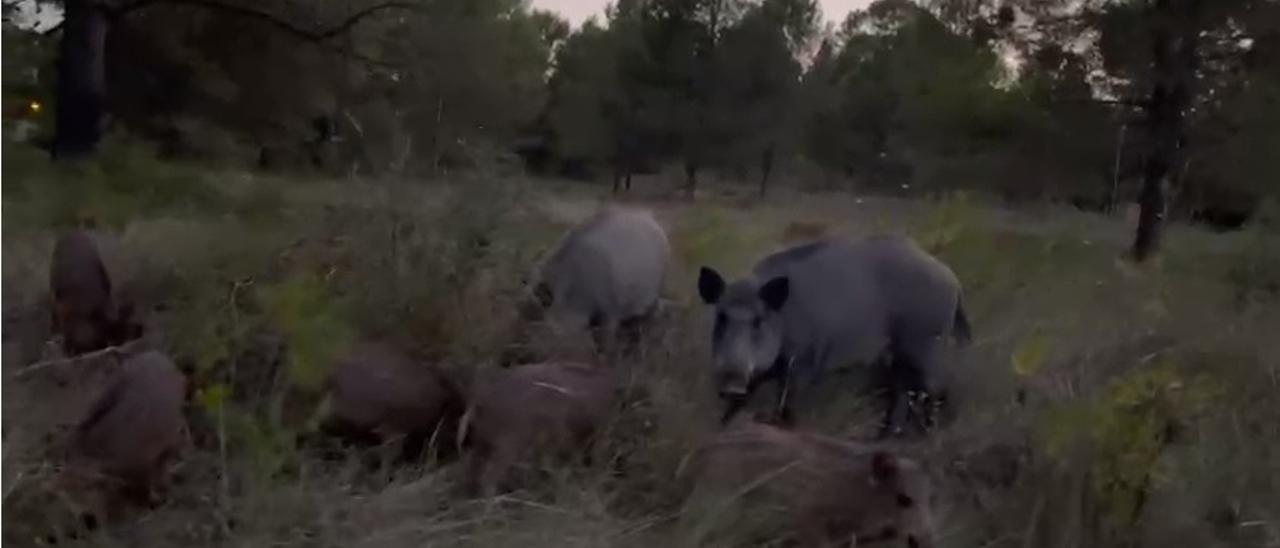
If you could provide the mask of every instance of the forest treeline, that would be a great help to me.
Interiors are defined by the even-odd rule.
[[[5,2],[4,63],[6,123],[35,123],[34,135],[66,150],[91,150],[104,131],[152,141],[163,156],[271,168],[318,170],[335,173],[432,175],[476,166],[521,165],[538,173],[598,179],[629,187],[633,174],[665,170],[690,189],[711,178],[749,185],[763,193],[783,178],[816,187],[911,193],[974,189],[1012,200],[1054,200],[1100,210],[1143,199],[1168,201],[1170,213],[1230,226],[1241,223],[1266,196],[1280,194],[1280,5],[1274,0],[880,0],[838,22],[825,19],[814,0],[620,0],[579,27],[519,0],[416,0],[411,2],[239,0],[67,0],[40,5],[68,14],[52,31],[18,24],[24,2]],[[74,66],[58,55],[69,31],[86,35],[89,55]],[[79,104],[87,98],[99,102],[61,118],[39,105]],[[101,83],[76,66],[94,66],[100,53]],[[1143,196],[1144,181],[1160,181],[1160,196]]]

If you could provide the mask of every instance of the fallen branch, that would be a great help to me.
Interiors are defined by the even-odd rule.
[[[145,344],[145,338],[141,338],[119,345],[111,346],[91,352],[70,357],[57,358],[38,362],[27,366],[12,375],[14,379],[20,379],[47,368],[58,366],[75,364],[96,359],[108,355],[119,356],[132,354]]]

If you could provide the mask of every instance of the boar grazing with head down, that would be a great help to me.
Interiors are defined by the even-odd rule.
[[[462,396],[445,372],[435,367],[416,362],[390,345],[378,342],[366,342],[356,345],[337,360],[331,384],[330,411],[321,427],[325,432],[359,442],[379,443],[391,438],[403,437],[402,457],[408,461],[417,458],[429,442],[433,449],[454,449],[457,425],[464,408]]]
[[[109,509],[118,498],[140,504],[153,504],[167,485],[169,468],[188,441],[187,426],[183,411],[186,394],[186,379],[167,356],[157,351],[145,351],[125,358],[117,365],[95,364],[85,367],[101,367],[104,379],[86,414],[75,427],[69,440],[68,479],[81,487],[87,487]]]
[[[649,211],[615,207],[609,207],[565,235],[542,266],[533,291],[537,302],[526,308],[526,319],[546,318],[553,327],[562,332],[576,334],[590,329],[600,351],[611,351],[619,334],[628,336],[627,342],[634,343],[636,329],[654,315],[669,264],[670,248],[665,232]]]
[[[927,426],[933,422],[933,410],[943,394],[942,371],[946,338],[952,336],[965,343],[970,336],[958,281],[952,270],[905,237],[883,236],[859,240],[830,238],[780,251],[759,261],[751,275],[728,284],[714,269],[702,267],[697,287],[704,302],[714,307],[715,317],[711,333],[714,371],[718,391],[727,404],[722,422],[728,422],[762,382],[773,380],[780,385],[777,409],[784,424],[792,422],[793,403],[828,371],[845,366],[874,364],[886,353],[891,359],[888,373],[890,401],[880,436],[900,432],[918,395],[933,397],[921,421]]]
[[[896,546],[915,548],[932,547],[934,534],[930,506],[930,480],[914,461],[894,454],[814,434],[801,433],[755,423],[743,423],[723,431],[696,455],[693,466],[684,473],[694,477],[694,492],[685,505],[685,524],[702,537],[727,535],[743,540],[760,534],[772,538],[787,537],[806,547],[847,546]]]
[[[119,305],[112,291],[112,283],[93,238],[87,231],[77,230],[61,236],[55,245],[50,266],[50,292],[53,303],[51,316],[54,330],[62,335],[64,353],[76,355],[118,344],[141,335],[140,328],[133,322],[131,305]]]
[[[471,447],[469,484],[472,494],[491,497],[504,487],[514,466],[518,464],[535,464],[550,458],[565,463],[577,457],[588,458],[592,441],[611,417],[619,386],[613,373],[605,369],[571,363],[539,363],[494,371],[489,377],[476,382],[462,431],[465,443]]]

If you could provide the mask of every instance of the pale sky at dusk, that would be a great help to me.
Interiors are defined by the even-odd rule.
[[[603,20],[604,8],[613,0],[532,0],[532,6],[539,8],[559,12],[575,26],[579,24],[592,14]],[[872,0],[819,0],[824,19],[829,22],[840,23],[851,9],[861,8],[871,3]]]

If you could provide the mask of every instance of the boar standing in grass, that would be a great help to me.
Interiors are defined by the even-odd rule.
[[[55,245],[50,268],[50,292],[53,300],[52,321],[54,330],[62,335],[64,352],[70,355],[78,355],[118,344],[141,335],[140,328],[132,322],[132,307],[118,305],[112,293],[112,284],[93,237],[87,231],[77,230],[62,236]]]
[[[964,342],[969,340],[969,327],[961,302],[961,287],[952,270],[905,237],[881,236],[858,241],[835,237],[795,247],[768,256],[757,264],[751,276],[727,284],[717,271],[702,267],[697,286],[704,302],[716,308],[712,334],[713,362],[717,388],[727,407],[722,422],[728,422],[761,383],[770,379],[780,384],[777,412],[783,423],[792,423],[792,405],[802,392],[828,371],[841,366],[874,363],[886,352],[891,360],[888,373],[890,401],[880,436],[899,433],[918,394],[934,399],[925,411],[925,424],[930,424],[941,393],[939,373],[947,335]]]
[[[711,443],[701,449],[693,462],[694,492],[685,505],[686,524],[696,527],[700,535],[711,533],[749,537],[760,533],[774,539],[787,535],[803,546],[899,546],[919,548],[935,544],[931,513],[931,487],[929,478],[915,461],[882,451],[815,434],[785,430],[762,424],[744,422],[722,431]]]
[[[403,459],[416,459],[427,445],[446,450],[454,448],[457,425],[465,406],[459,391],[441,369],[416,362],[389,345],[377,342],[366,342],[357,345],[336,361],[331,387],[329,413],[321,427],[323,431],[358,442],[379,443],[391,437],[403,437]]]
[[[183,411],[186,394],[186,379],[167,356],[157,351],[145,351],[127,357],[117,365],[89,364],[81,367],[101,368],[89,374],[106,376],[103,388],[92,401],[87,413],[71,433],[66,479],[77,486],[90,489],[104,507],[99,512],[112,508],[115,500],[125,500],[141,505],[152,505],[167,486],[169,467],[188,443],[187,426]]]
[[[589,457],[591,442],[611,417],[619,386],[613,373],[607,369],[572,363],[538,363],[493,371],[492,377],[477,381],[462,429],[463,440],[470,448],[469,488],[473,495],[492,496],[503,488],[513,467],[519,464],[535,464],[550,458],[562,462],[570,462],[576,457]]]
[[[611,352],[619,335],[625,335],[629,350],[634,350],[640,326],[654,315],[667,271],[670,253],[669,242],[663,229],[648,211],[616,207],[610,207],[568,233],[559,243],[542,267],[534,292],[538,302],[527,310],[525,317],[530,320],[545,316],[555,328],[570,333],[580,333],[590,328],[598,350]]]

